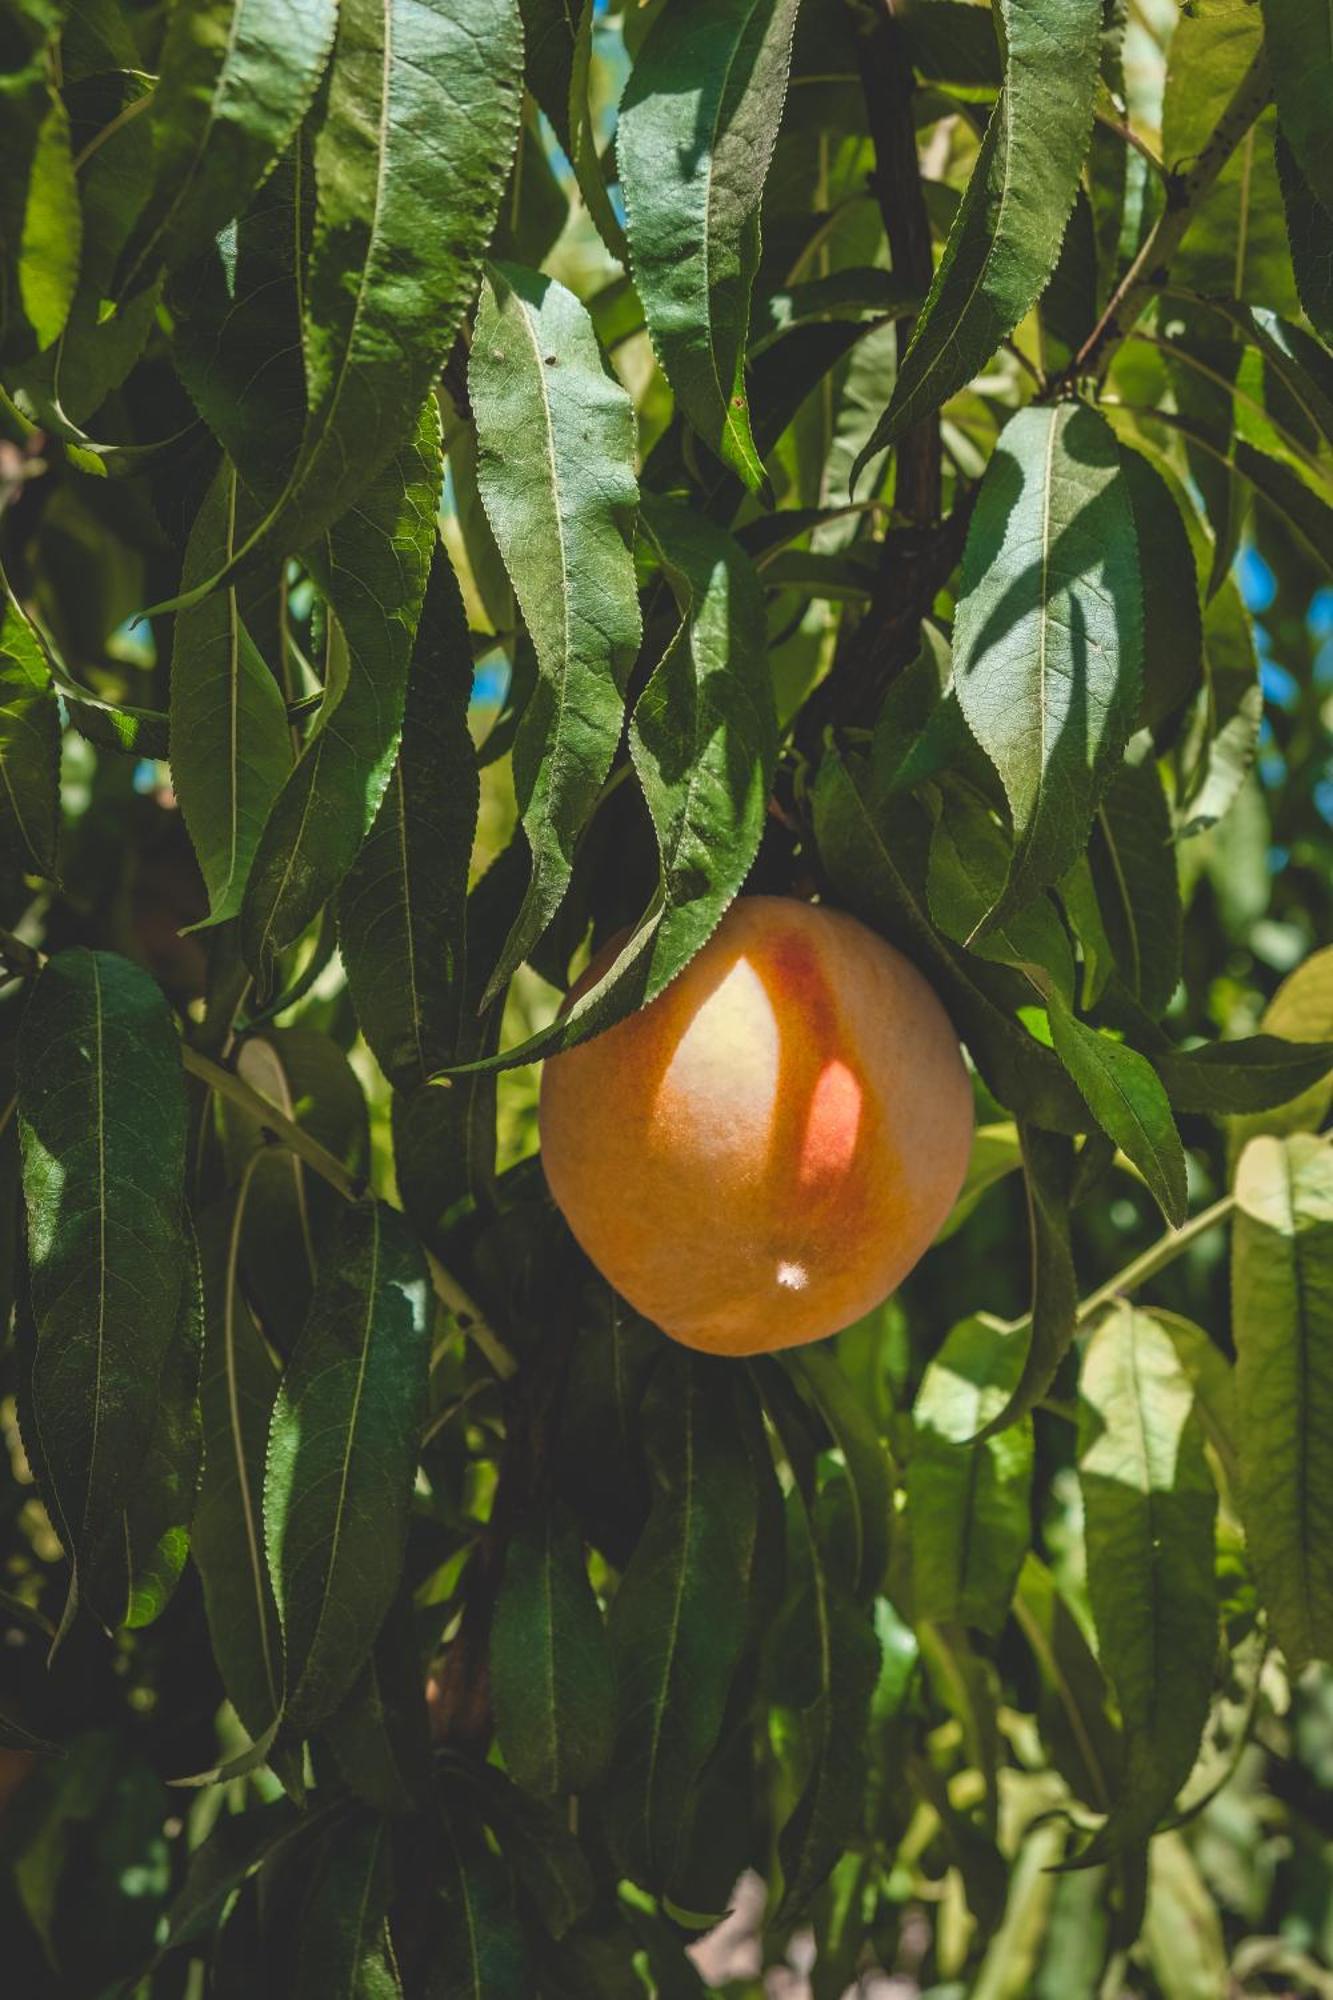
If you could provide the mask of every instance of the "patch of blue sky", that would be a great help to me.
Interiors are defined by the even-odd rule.
[[[1260,615],[1271,607],[1276,594],[1276,580],[1268,563],[1253,545],[1246,545],[1239,552],[1236,562],[1237,581],[1247,608],[1256,615]]]
[[[1260,665],[1261,684],[1265,701],[1291,712],[1298,706],[1300,693],[1298,681],[1288,670],[1269,657],[1262,657]]]

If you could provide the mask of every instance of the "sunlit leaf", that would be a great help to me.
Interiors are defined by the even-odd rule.
[[[1333,1152],[1314,1136],[1298,1133],[1286,1138],[1258,1136],[1245,1149],[1237,1169],[1232,1281],[1237,1400],[1245,1418],[1238,1432],[1241,1507],[1258,1587],[1293,1672],[1333,1649],[1333,1481],[1320,1443],[1333,1403],[1330,1327],[1333,1323]]]
[[[245,625],[236,588],[228,585],[175,618],[172,653],[170,747],[173,782],[210,896],[209,922],[217,923],[236,915],[241,907],[252,862],[267,816],[292,766],[291,736],[281,691]],[[224,460],[204,499],[186,551],[183,579],[187,586],[223,567],[235,548],[239,482],[235,468]]]
[[[1185,1155],[1164,1088],[1148,1060],[1133,1048],[1080,1022],[1061,1002],[1052,999],[1050,1020],[1053,1043],[1100,1126],[1140,1169],[1169,1222],[1179,1226],[1187,1214]]]
[[[916,1436],[907,1472],[912,1527],[913,1607],[916,1618],[972,1626],[995,1635],[1002,1628],[1029,1539],[1033,1449],[1032,1419],[1025,1415],[979,1442],[978,1435],[1010,1405],[1024,1362],[1025,1342],[982,1318],[972,1318],[953,1328],[925,1371],[912,1411]]]
[[[186,0],[171,10],[149,113],[153,150],[153,187],[123,255],[119,291],[129,294],[151,273],[153,258],[174,264],[200,251],[245,203],[292,137],[310,105],[333,43],[338,0]]]
[[[202,1475],[191,1533],[192,1554],[201,1577],[212,1645],[227,1693],[251,1739],[258,1742],[279,1714],[283,1685],[282,1641],[263,1553],[263,1480],[270,1422],[279,1380],[278,1370],[254,1322],[240,1282],[240,1239],[251,1176],[244,1176],[233,1202],[207,1216],[201,1228],[205,1323],[200,1399],[204,1446]]]
[[[14,596],[6,579],[0,574],[0,742],[0,826],[7,829],[26,865],[42,875],[55,877],[59,819],[60,717],[50,671],[38,637]]]
[[[784,106],[797,0],[677,0],[659,15],[634,65],[620,110],[616,153],[629,213],[628,230],[635,283],[662,363],[687,419],[752,490],[765,484],[762,457],[752,431],[744,368],[752,288],[760,256],[759,219],[764,186]]]
[[[934,280],[901,366],[889,409],[861,454],[861,463],[963,387],[1035,303],[1055,265],[1090,136],[1099,51],[1100,8],[1090,0],[1060,0],[1058,5],[1009,0],[999,8],[1005,52],[1004,82]]]
[[[436,548],[409,667],[402,743],[374,824],[339,894],[338,935],[360,1026],[390,1080],[405,1088],[421,1082],[453,1054],[463,1000],[465,901],[479,790],[467,713],[472,687],[472,656],[457,582],[443,549]]]
[[[508,265],[493,269],[484,285],[468,378],[478,433],[477,483],[536,651],[540,678],[520,723],[514,751],[515,784],[534,864],[525,902],[493,974],[487,1001],[500,991],[554,914],[569,883],[575,842],[588,821],[611,764],[622,725],[624,690],[641,633],[630,541],[637,502],[632,404],[605,371],[587,312],[562,285]]]
[[[1198,291],[1249,300],[1286,313],[1296,304],[1272,152],[1277,119],[1270,107],[1243,135],[1204,200],[1171,264],[1171,278]],[[1201,0],[1180,15],[1170,41],[1162,123],[1163,157],[1169,162],[1191,162],[1206,144],[1265,37],[1261,8],[1237,0]]]
[[[287,1666],[285,1713],[293,1731],[312,1727],[334,1710],[357,1676],[397,1586],[426,1391],[429,1283],[419,1249],[399,1217],[376,1203],[348,1207],[322,1261],[310,1313],[279,1391],[270,1426],[264,1493],[264,1524],[270,1574],[283,1632]]]
[[[247,961],[261,978],[269,976],[276,954],[295,940],[345,876],[371,826],[392,776],[402,730],[410,662],[436,539],[436,510],[440,473],[438,421],[432,399],[418,414],[416,438],[383,471],[357,508],[307,556],[332,609],[322,702],[296,765],[275,800],[254,851],[240,916]]]
[[[146,973],[114,954],[77,949],[58,954],[42,971],[23,1022],[18,1051],[18,1104],[36,1345],[30,1396],[59,1532],[74,1562],[80,1596],[109,1623],[124,1616],[126,1583],[124,1538],[110,1538],[153,1430],[160,1373],[176,1327],[188,1260],[182,1213],[185,1137],[185,1095],[176,1033],[164,997]]]
[[[970,526],[954,638],[955,681],[965,718],[1002,779],[1013,818],[1015,855],[1002,909],[1014,908],[1061,875],[1082,849],[1094,809],[1117,763],[1138,703],[1142,660],[1142,610],[1134,521],[1114,436],[1101,418],[1084,405],[1066,404],[1051,408],[1030,407],[1009,420],[991,460]]]
[[[1124,1753],[1111,1816],[1082,1861],[1143,1841],[1168,1808],[1192,1766],[1207,1715],[1217,1631],[1213,1566],[1214,1492],[1190,1384],[1169,1337],[1150,1316],[1125,1303],[1105,1315],[1085,1353],[1080,1380],[1079,1473],[1084,1502],[1089,1592],[1102,1662],[1116,1694],[1124,1732]]]

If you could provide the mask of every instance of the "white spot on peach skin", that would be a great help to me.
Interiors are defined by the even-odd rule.
[[[805,1289],[809,1283],[809,1274],[806,1268],[798,1262],[790,1261],[780,1261],[777,1270],[777,1283],[780,1288],[795,1292]]]

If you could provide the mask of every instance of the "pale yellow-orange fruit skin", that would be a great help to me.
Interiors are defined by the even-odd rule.
[[[654,1003],[589,1042],[546,1060],[540,1103],[542,1155],[550,1189],[579,1243],[605,1277],[638,1311],[679,1342],[714,1354],[745,1355],[816,1341],[855,1321],[889,1294],[926,1251],[957,1198],[966,1170],[973,1126],[972,1094],[956,1035],[926,979],[898,952],[847,914],[785,898],[748,897],[733,905],[709,943]]]

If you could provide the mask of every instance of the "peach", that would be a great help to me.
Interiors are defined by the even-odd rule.
[[[740,899],[685,971],[651,1005],[582,1045],[546,1060],[539,1123],[547,1182],[577,1240],[604,1276],[638,1311],[679,1342],[716,1354],[742,1355],[784,1348],[829,1336],[882,1301],[924,1254],[956,1200],[968,1163],[973,1119],[970,1084],[951,1023],[927,982],[904,956],[847,914],[789,899],[759,896]]]

